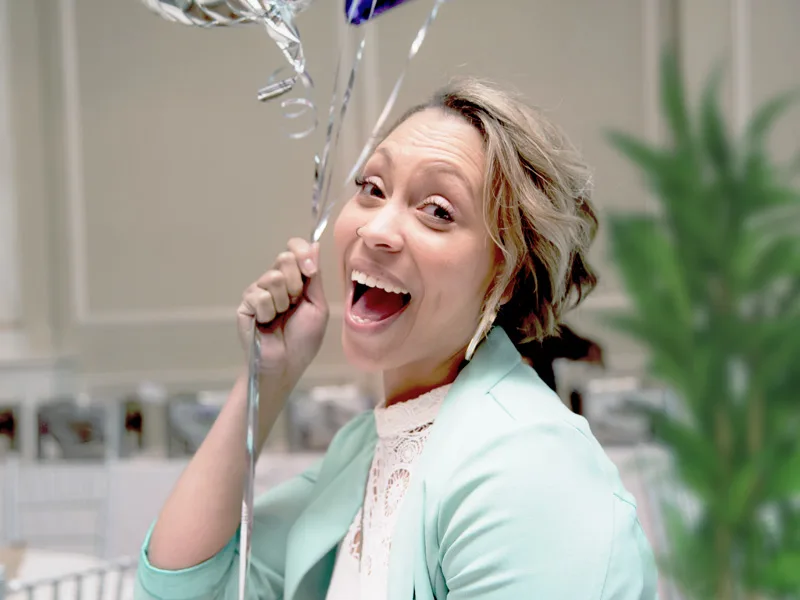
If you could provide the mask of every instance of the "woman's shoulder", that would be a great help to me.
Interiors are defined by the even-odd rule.
[[[449,558],[444,568],[450,573],[466,573],[470,565],[482,564],[486,556],[499,556],[496,570],[512,570],[520,576],[519,589],[537,589],[544,598],[564,591],[567,584],[576,586],[570,597],[586,597],[589,592],[600,598],[630,597],[630,589],[646,590],[636,598],[653,598],[656,578],[652,553],[640,525],[633,496],[625,490],[616,468],[594,437],[584,419],[571,413],[552,392],[541,387],[523,371],[511,374],[479,398],[465,402],[457,417],[463,427],[448,426],[436,446],[426,478],[426,516],[437,533],[438,553]],[[544,577],[537,565],[552,565]]]
[[[561,400],[558,395],[543,382],[532,368],[521,362],[481,394],[464,393],[448,400],[452,406],[441,423],[445,428],[454,430],[450,435],[465,431],[471,443],[493,445],[518,435],[531,444],[537,444],[537,437],[525,435],[534,430],[549,431],[562,443],[569,445],[578,444],[594,445],[595,441],[585,419],[573,413]]]
[[[569,493],[580,491],[607,496],[615,495],[635,506],[634,498],[623,488],[618,471],[592,433],[586,419],[573,413],[530,367],[521,363],[479,398],[465,399],[452,413],[453,423],[442,423],[451,451],[445,461],[436,460],[442,470],[439,477],[452,476],[474,478],[510,476],[520,481],[527,479],[542,483],[548,481],[569,481]]]
[[[499,380],[489,389],[488,394],[492,400],[513,423],[520,425],[548,422],[558,422],[582,429],[582,424],[586,422],[567,408],[560,398],[539,376],[534,369],[524,363],[520,363]]]

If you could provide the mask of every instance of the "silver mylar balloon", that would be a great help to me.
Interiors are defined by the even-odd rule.
[[[146,6],[167,20],[193,26],[211,27],[235,25],[254,21],[261,18],[276,7],[285,8],[295,14],[305,10],[316,0],[141,0]]]
[[[166,20],[187,25],[206,28],[241,25],[251,23],[263,23],[268,33],[280,49],[296,73],[303,73],[305,69],[305,60],[299,33],[294,22],[296,15],[309,7],[315,0],[142,0],[143,4]]]

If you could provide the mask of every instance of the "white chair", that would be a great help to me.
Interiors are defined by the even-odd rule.
[[[69,559],[76,563],[73,556],[60,557],[56,554],[40,551],[29,560],[31,571],[45,571],[45,575],[23,576],[17,579],[5,580],[0,570],[0,600],[132,600],[135,581],[136,560],[131,559],[122,559],[106,562],[97,561],[91,566],[69,568]]]

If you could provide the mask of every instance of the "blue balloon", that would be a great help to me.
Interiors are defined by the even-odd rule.
[[[345,12],[347,20],[350,24],[359,25],[409,0],[345,0]]]

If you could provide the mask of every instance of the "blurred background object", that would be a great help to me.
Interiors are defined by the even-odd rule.
[[[575,333],[568,325],[562,325],[558,334],[551,336],[539,341],[533,341],[523,345],[519,349],[524,361],[535,370],[541,379],[554,391],[559,392],[555,363],[564,360],[581,362],[597,366],[601,368],[605,366],[602,349],[600,345]],[[582,391],[573,387],[569,392],[568,401],[570,408],[577,414],[584,414]]]
[[[318,386],[303,390],[296,390],[287,406],[287,430],[288,446],[291,451],[314,452],[324,452],[338,430],[355,416],[375,406],[376,400],[368,395],[356,384]]]
[[[17,423],[19,408],[18,402],[8,400],[4,401],[0,400],[0,459],[12,451],[18,451],[17,428]]]
[[[62,459],[103,460],[105,456],[105,440],[104,406],[89,406],[81,405],[71,398],[58,398],[43,403],[38,409],[38,455],[40,459]]]

